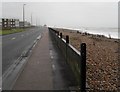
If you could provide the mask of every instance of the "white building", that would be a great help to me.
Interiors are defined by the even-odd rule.
[[[31,26],[29,22],[25,21],[26,22],[20,21],[19,23],[19,27],[30,27]]]
[[[2,27],[2,19],[0,17],[0,30]]]
[[[15,27],[18,28],[19,26],[19,19],[16,19],[15,22]]]

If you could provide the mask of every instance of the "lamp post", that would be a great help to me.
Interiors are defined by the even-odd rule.
[[[31,14],[31,27],[32,25],[32,12]]]
[[[37,22],[37,16],[36,19],[36,27],[37,25],[38,20]]]
[[[25,13],[24,6],[27,4],[23,4],[23,29],[25,25]]]

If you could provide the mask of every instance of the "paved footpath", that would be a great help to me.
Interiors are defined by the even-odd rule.
[[[33,49],[32,53],[24,69],[18,78],[16,82],[14,88],[13,86],[13,90],[57,90],[63,90],[67,89],[67,91],[70,87],[74,87],[76,84],[75,79],[69,67],[66,63],[64,58],[57,47],[56,47],[54,43],[49,36],[49,33],[47,28],[46,27],[43,33],[42,38],[38,41],[37,45]]]
[[[50,60],[49,49],[49,45],[48,32],[46,28],[45,33],[44,31],[41,39],[41,41],[40,39],[38,43],[35,47],[32,52],[32,54],[28,61],[28,62],[25,67],[23,71],[20,76],[16,82],[14,89],[15,90],[46,90],[44,89],[48,90],[53,89],[52,74],[52,69],[51,64],[49,58]]]

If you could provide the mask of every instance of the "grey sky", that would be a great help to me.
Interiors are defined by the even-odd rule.
[[[25,19],[28,21],[30,21],[31,12],[33,16],[33,22],[35,25],[36,21],[36,19],[38,24],[47,24],[48,26],[65,27],[75,28],[86,27],[117,27],[118,25],[118,3],[116,2],[79,2],[42,2],[34,2],[36,3],[30,2],[32,3],[24,3],[26,4],[25,9]],[[2,17],[11,18],[19,18],[21,21],[22,19],[22,7],[23,3],[18,2],[10,3],[7,2],[2,4]]]

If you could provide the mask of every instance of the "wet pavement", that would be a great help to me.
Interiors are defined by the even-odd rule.
[[[66,62],[66,61],[64,57],[58,48],[55,44],[53,40],[49,35],[48,29],[46,28],[45,27],[41,40],[38,41],[38,43],[33,49],[31,56],[28,60],[28,61],[24,69],[18,78],[13,88],[13,90],[68,90],[72,88],[73,90],[77,85],[77,81],[76,83],[75,78],[72,72],[72,71],[69,66]]]

